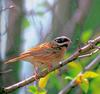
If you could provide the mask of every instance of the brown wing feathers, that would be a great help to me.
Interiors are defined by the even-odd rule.
[[[25,53],[19,55],[21,56],[16,57],[6,61],[5,64],[11,63],[19,60],[22,60],[27,57],[31,55],[30,52]]]
[[[47,53],[47,49],[49,48],[49,44],[47,43],[43,43],[45,44],[42,44],[36,47],[31,49],[27,52],[21,54],[17,57],[11,59],[5,62],[5,64],[11,63],[19,60],[25,60],[25,58],[32,56],[37,57],[41,57],[43,54]],[[51,50],[51,52],[52,52],[52,51]],[[49,51],[49,53],[50,53],[50,52]],[[48,55],[49,55],[50,54],[48,54]],[[44,59],[44,58],[43,57],[43,59]],[[47,55],[47,54],[46,54],[46,55]]]

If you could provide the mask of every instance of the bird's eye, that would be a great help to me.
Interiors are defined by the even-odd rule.
[[[62,41],[63,40],[59,39],[54,40],[59,43],[62,43]]]
[[[62,38],[63,39],[56,39],[55,41],[59,43],[68,42],[70,40],[66,39]]]
[[[63,36],[55,38],[54,42],[55,41],[58,43],[66,43],[70,42],[70,39],[65,36]]]

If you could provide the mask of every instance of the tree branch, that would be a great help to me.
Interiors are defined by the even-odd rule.
[[[99,51],[100,49],[96,48],[98,49],[96,49],[90,53],[89,54],[85,54],[78,57],[81,58],[82,58],[91,56]]]
[[[80,55],[91,50],[95,48],[94,45],[96,45],[100,43],[100,36],[98,36],[98,37],[93,40],[92,39],[92,43],[93,44],[89,43],[85,46],[79,49],[74,53],[67,59],[61,62],[60,63],[60,64],[52,68],[48,71],[49,70],[45,70],[40,73],[37,75],[37,79],[39,79],[45,76],[49,73],[57,69],[58,69],[63,66],[72,61],[77,59]],[[13,92],[15,90],[28,84],[31,83],[36,80],[35,77],[35,75],[32,76],[26,79],[15,84],[4,88],[2,91],[5,91],[7,93]],[[4,94],[3,92],[2,94]]]

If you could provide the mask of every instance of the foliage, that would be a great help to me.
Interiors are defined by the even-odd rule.
[[[38,83],[39,87],[42,89],[46,87],[48,79],[49,79],[49,73],[48,75],[40,79]]]
[[[71,81],[76,77],[75,83],[81,87],[83,93],[84,92],[86,94],[99,94],[100,92],[100,88],[99,90],[100,84],[100,66],[96,65],[95,68],[90,71],[87,71],[81,74],[81,75],[77,77],[76,78],[77,74],[83,71],[84,67],[92,61],[98,54],[97,52],[96,54],[86,58],[81,59],[77,59],[76,61],[70,63],[66,66],[61,69],[62,71],[65,70],[64,72],[60,74],[57,70],[57,72],[54,72],[45,77],[40,79],[37,86],[29,86],[28,92],[29,92],[32,94],[47,94],[45,93],[52,94],[56,94],[63,88]],[[100,0],[91,0],[92,4],[91,3],[90,9],[87,14],[85,19],[81,25],[79,24],[75,26],[74,34],[72,36],[72,43],[70,49],[66,52],[65,57],[66,58],[72,54],[76,49],[80,48],[80,47],[88,42],[88,40],[92,39],[97,36],[100,35],[100,11],[99,13],[100,5]],[[42,2],[42,3],[37,4],[38,8],[33,10],[34,14],[32,15],[33,17],[34,18],[38,16],[39,18],[38,20],[34,21],[34,23],[35,21],[38,28],[40,23],[42,25],[42,22],[38,21],[40,18],[42,19],[48,11],[51,10],[50,13],[54,13],[55,11],[57,12],[58,10],[53,10],[52,6],[50,5],[53,5],[46,2]],[[15,25],[14,31],[18,31],[20,32],[18,28],[24,30],[29,27],[32,23],[30,25],[30,21],[27,18],[25,14],[23,18],[23,16],[21,16],[21,21],[19,18],[20,22],[19,20],[16,27]],[[71,15],[73,15],[77,8],[77,4],[75,4],[79,1],[83,1],[82,0],[78,0],[74,1],[72,0],[69,2],[73,2],[70,5],[69,15],[68,19],[72,18],[71,17]],[[20,48],[20,41],[19,34],[21,33],[16,33],[14,34],[18,37],[14,38],[15,41],[14,46],[17,53],[18,51],[19,50],[15,48]],[[53,16],[57,16],[52,20],[57,20],[57,23],[59,23],[58,27],[64,23],[61,20],[60,15],[55,13]],[[11,78],[15,77],[14,79],[18,80],[17,78],[18,76],[16,71],[15,70],[19,70],[19,66],[17,62],[16,63],[14,67],[13,66],[14,70],[13,77]],[[47,30],[44,30],[44,26],[41,26],[42,27],[40,32],[43,30],[45,31]],[[40,34],[43,38],[49,30],[44,35],[41,33]],[[12,50],[8,53],[10,57],[10,55],[14,49]],[[71,94],[75,94],[74,90],[72,90]],[[52,26],[48,26],[47,29],[50,28],[51,30]],[[36,31],[37,36],[38,35],[38,31]],[[57,27],[55,24],[54,27]],[[62,29],[63,28],[59,29],[62,30]],[[99,47],[100,45],[100,44],[98,45]],[[42,0],[45,1],[47,0]],[[56,30],[55,28],[54,31]],[[7,51],[9,48],[8,46],[8,48]],[[59,1],[61,0],[57,0]],[[56,6],[55,8],[57,8]],[[47,21],[46,23],[48,23]],[[52,24],[51,22],[50,24]],[[68,33],[70,33],[69,31]],[[66,18],[67,20],[67,17]]]
[[[28,92],[30,92],[32,94],[46,94],[46,90],[44,89],[39,89],[35,86],[29,86]]]
[[[86,72],[78,76],[75,81],[76,84],[80,85],[80,86],[85,93],[87,93],[89,88],[89,83],[88,78],[96,78],[99,74],[96,73],[91,71],[86,71]]]

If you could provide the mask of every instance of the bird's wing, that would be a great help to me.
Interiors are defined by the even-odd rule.
[[[47,56],[48,53],[48,56],[51,52],[52,54],[52,49],[48,46],[51,46],[47,43],[43,43],[45,44],[42,44],[38,46],[37,46],[34,48],[29,49],[27,52],[24,52],[19,55],[19,56],[6,61],[5,64],[14,62],[18,60],[24,60],[24,59],[29,57],[33,57],[37,59],[38,58],[42,56],[45,55],[43,56]],[[37,58],[36,58],[36,57],[37,57]]]
[[[45,55],[50,54],[53,52],[53,48],[49,47],[52,46],[48,43],[43,43],[45,44],[42,44],[34,48],[30,49],[28,53],[33,56],[35,57],[36,56],[41,56]]]

